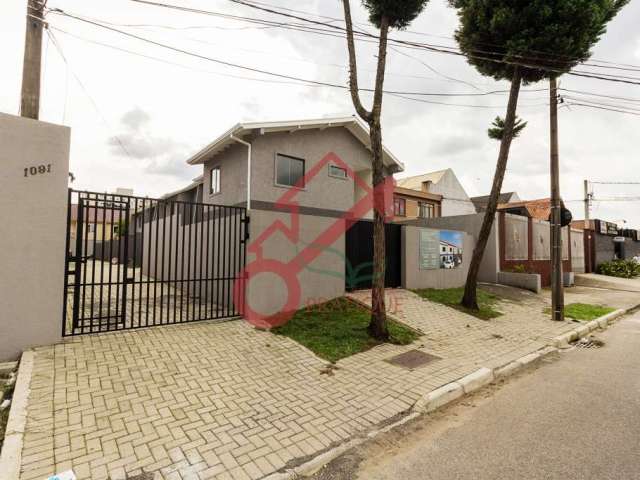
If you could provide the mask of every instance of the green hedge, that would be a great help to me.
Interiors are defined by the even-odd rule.
[[[610,276],[625,278],[634,278],[640,276],[640,264],[632,260],[613,260],[615,261],[605,262],[599,265],[597,269],[597,273]]]

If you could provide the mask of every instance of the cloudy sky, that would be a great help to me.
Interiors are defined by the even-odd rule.
[[[73,187],[104,191],[127,186],[144,195],[157,196],[185,185],[201,171],[184,163],[187,157],[239,121],[309,118],[353,114],[350,98],[345,90],[305,85],[221,65],[156,46],[57,14],[47,15],[56,43],[45,37],[41,120],[72,126],[71,168],[77,179]],[[307,79],[346,85],[347,61],[344,39],[279,28],[267,28],[227,16],[265,18],[281,22],[287,20],[223,0],[176,0],[172,3],[217,12],[227,17],[185,13],[122,0],[48,0],[48,6],[199,55]],[[496,115],[504,115],[506,93],[479,97],[429,97],[446,105],[417,102],[390,96],[385,98],[383,122],[385,144],[406,164],[406,175],[452,167],[471,196],[489,193],[499,144],[487,138],[486,129]],[[560,109],[560,138],[563,197],[577,218],[583,218],[583,179],[605,182],[640,182],[639,142],[640,116],[574,106]],[[508,85],[480,76],[459,57],[418,50],[393,49],[389,53],[387,90],[444,93],[474,93],[506,89]],[[513,147],[503,191],[515,190],[525,200],[549,196],[548,95],[542,83],[525,87],[518,114],[530,123]],[[26,0],[4,0],[0,5],[0,111],[18,114]],[[633,0],[613,22],[593,53],[594,60],[640,66],[640,0]],[[396,38],[452,46],[457,17],[444,0],[433,0],[407,32],[393,32]],[[562,88],[640,100],[640,86],[566,76],[561,79]],[[339,0],[262,0],[272,5],[304,11],[329,24],[342,15]],[[631,227],[640,227],[640,202],[595,201],[592,216],[617,221],[626,220]],[[376,58],[373,44],[358,44],[362,86],[372,86]],[[626,195],[640,197],[640,185],[594,185],[596,200]],[[638,108],[640,103],[596,97],[581,97],[586,100]],[[367,29],[366,17],[357,0],[351,0],[357,22]],[[601,70],[583,66],[580,70],[640,77],[631,70]]]

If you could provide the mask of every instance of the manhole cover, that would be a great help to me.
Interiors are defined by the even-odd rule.
[[[574,346],[580,348],[591,349],[600,348],[604,346],[604,342],[596,338],[590,337],[585,337],[573,343]]]
[[[397,355],[386,360],[388,363],[408,369],[413,369],[422,367],[434,361],[440,360],[442,358],[419,350],[412,350],[407,352]]]

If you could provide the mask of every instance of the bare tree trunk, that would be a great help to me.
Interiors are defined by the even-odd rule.
[[[372,315],[368,330],[371,336],[379,340],[388,340],[389,336],[386,318],[385,291],[385,270],[386,262],[385,239],[385,206],[383,185],[385,178],[383,155],[381,117],[384,80],[385,76],[389,21],[388,17],[383,17],[381,21],[377,72],[372,112],[368,112],[362,105],[359,95],[357,75],[357,62],[349,0],[343,0],[346,25],[350,67],[350,92],[357,114],[369,124],[371,146],[373,154],[372,170],[374,194],[374,227],[373,238],[374,242],[372,296]]]
[[[479,311],[477,300],[477,286],[478,274],[484,253],[491,231],[497,210],[499,198],[506,170],[510,148],[513,137],[513,130],[516,118],[517,105],[521,83],[521,76],[517,66],[513,74],[503,134],[495,173],[492,188],[483,222],[473,254],[466,282],[464,295],[461,303],[464,307]]]

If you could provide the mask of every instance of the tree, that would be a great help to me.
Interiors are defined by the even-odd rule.
[[[349,86],[352,100],[357,113],[369,126],[371,147],[373,154],[372,170],[374,194],[374,246],[372,292],[372,318],[368,329],[371,336],[379,340],[387,340],[389,336],[386,318],[384,283],[385,279],[385,235],[384,216],[385,206],[383,186],[385,175],[383,160],[381,117],[384,81],[385,77],[388,34],[390,29],[402,29],[407,27],[423,10],[428,0],[363,0],[363,5],[368,11],[370,20],[380,31],[378,50],[378,60],[372,109],[368,111],[362,104],[359,93],[357,63],[353,25],[349,0],[342,0],[343,4],[347,34],[347,42],[350,69]]]
[[[497,116],[488,130],[488,134],[489,138],[496,140],[500,140],[504,137],[505,123],[504,118]],[[512,134],[513,138],[517,138],[520,134],[522,130],[526,127],[528,122],[524,122],[519,118],[517,116],[514,125]]]
[[[462,305],[472,309],[478,309],[476,291],[479,269],[494,220],[507,164],[510,147],[515,134],[517,103],[521,84],[531,84],[546,78],[556,78],[590,57],[591,48],[606,30],[606,25],[629,0],[451,0],[452,6],[458,9],[460,24],[455,36],[458,44],[468,61],[483,75],[511,82],[509,97],[494,179],[489,200],[468,273]]]

